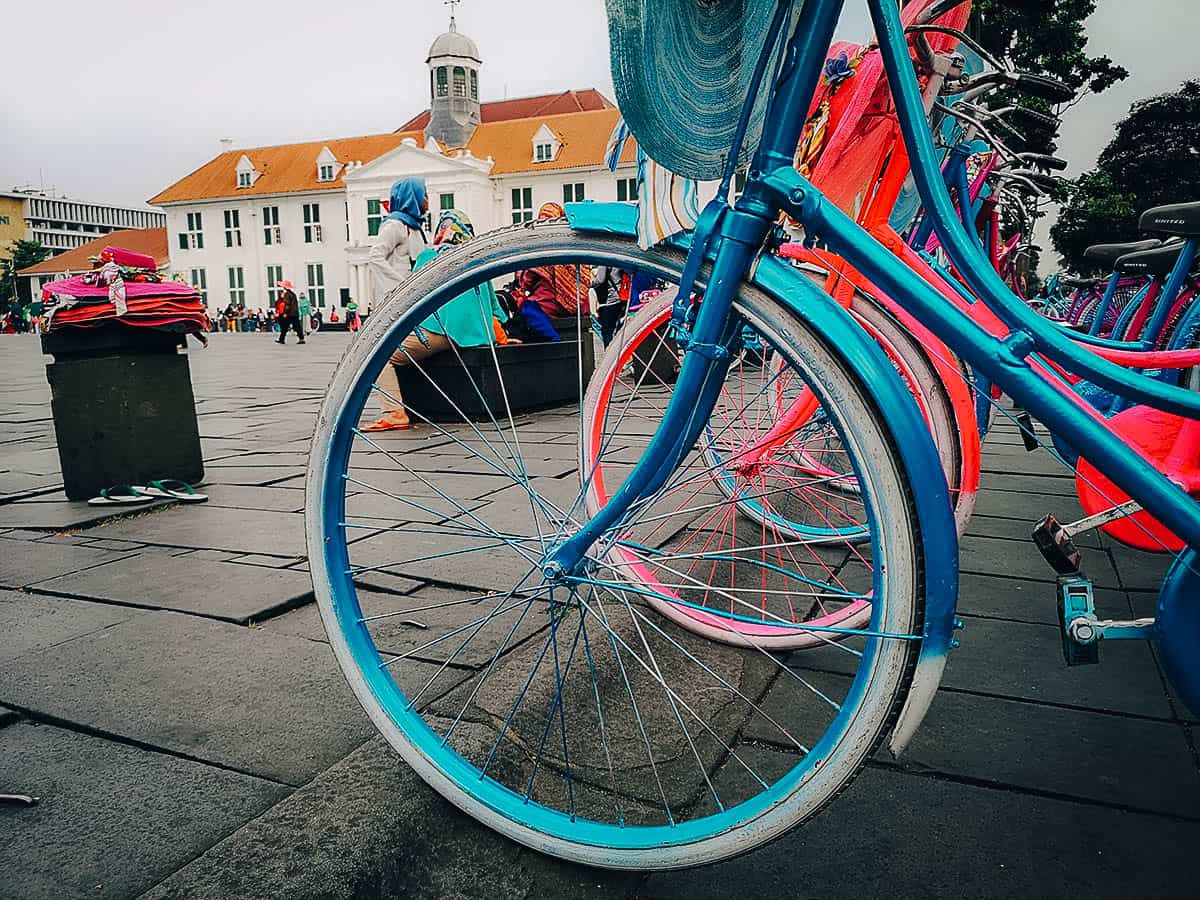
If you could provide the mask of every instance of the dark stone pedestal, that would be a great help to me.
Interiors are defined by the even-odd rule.
[[[574,319],[553,320],[553,324],[563,338],[558,343],[529,343],[496,347],[496,361],[490,348],[460,348],[457,352],[448,350],[420,362],[420,366],[397,366],[396,371],[405,407],[419,420],[423,418],[434,422],[461,421],[463,416],[472,421],[502,420],[508,415],[504,395],[513,414],[578,403],[581,357],[584,388],[595,368],[595,340],[588,329],[589,319],[583,318],[585,334],[579,343]]]
[[[105,487],[171,478],[197,484],[205,475],[187,356],[178,352],[184,337],[151,329],[114,324],[97,328],[65,331],[42,335],[42,351],[55,357],[45,368],[52,395],[52,410],[65,491],[69,499],[78,500],[95,496]]]

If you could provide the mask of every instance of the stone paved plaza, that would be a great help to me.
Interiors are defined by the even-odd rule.
[[[1103,647],[1101,666],[1067,670],[1061,659],[1051,572],[1027,538],[1030,522],[1049,510],[1065,521],[1081,515],[1069,477],[1044,453],[1026,454],[1014,428],[1000,423],[986,442],[984,488],[961,550],[963,632],[930,715],[903,761],[879,756],[837,802],[809,825],[752,854],[707,868],[637,877],[562,864],[508,842],[459,813],[427,788],[376,734],[343,681],[319,624],[305,561],[303,474],[317,406],[348,334],[318,334],[305,346],[275,346],[268,335],[218,335],[209,350],[189,352],[211,501],[187,508],[166,503],[118,516],[64,498],[40,346],[30,336],[0,335],[0,771],[0,791],[38,795],[37,807],[0,806],[0,898],[570,898],[1157,897],[1193,895],[1200,830],[1199,723],[1171,697],[1150,646],[1130,642]],[[1151,615],[1162,561],[1092,536],[1082,542],[1106,615]],[[573,472],[570,450],[548,429],[545,464]],[[418,450],[429,430],[381,438]],[[410,578],[407,593],[430,588]]]

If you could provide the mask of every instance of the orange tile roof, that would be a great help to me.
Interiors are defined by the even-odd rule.
[[[154,257],[160,268],[168,264],[169,256],[167,232],[165,228],[117,230],[98,237],[82,245],[19,271],[19,275],[57,274],[67,272],[85,272],[92,268],[89,257],[98,256],[106,246],[121,248]]]
[[[425,137],[420,130],[349,138],[334,139],[256,148],[231,150],[221,154],[150,199],[151,204],[334,189],[344,188],[341,170],[332,182],[317,181],[317,157],[326,145],[340,163],[355,161],[368,162],[399,146],[404,138],[412,138],[422,145]],[[240,189],[236,187],[236,166],[242,155],[246,155],[260,174],[251,187]]]
[[[580,90],[567,90],[559,93],[481,103],[481,123],[486,123],[574,112],[613,108],[614,104],[595,88]],[[430,119],[430,111],[426,109],[400,127],[397,132],[414,131],[423,131]]]
[[[602,165],[608,140],[620,114],[616,108],[604,109],[480,124],[466,146],[476,158],[492,157],[494,162],[490,175],[502,175],[520,172],[535,172]],[[533,162],[533,136],[544,124],[554,132],[561,144],[556,159],[546,162]],[[630,164],[635,161],[635,142],[631,137],[626,143],[621,158],[621,163]]]

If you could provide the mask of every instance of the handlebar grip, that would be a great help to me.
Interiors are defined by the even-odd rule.
[[[1028,119],[1039,122],[1050,127],[1055,128],[1060,124],[1059,120],[1055,117],[1027,107],[1017,106],[1013,109]]]
[[[1042,169],[1054,171],[1064,171],[1068,166],[1068,161],[1051,155],[1030,153],[1022,154],[1022,159],[1030,164]]]
[[[1075,91],[1064,83],[1055,79],[1044,76],[1027,73],[1014,73],[1009,80],[1011,84],[1018,89],[1030,95],[1055,103],[1070,102],[1075,96]]]

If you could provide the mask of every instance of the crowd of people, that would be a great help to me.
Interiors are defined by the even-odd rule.
[[[326,317],[326,310],[312,307],[305,295],[297,295],[293,284],[289,281],[282,281],[272,309],[250,309],[230,303],[227,307],[209,318],[209,331],[214,332],[274,332],[280,334],[279,342],[284,343],[286,334],[291,330],[302,344],[306,335],[318,330],[327,323],[334,324],[345,322],[351,331],[357,331],[361,324],[356,304],[351,300],[340,315],[337,307],[330,308]]]
[[[44,306],[40,297],[27,304],[14,303],[7,312],[0,316],[0,333],[12,334],[17,333],[28,333],[39,334],[44,326]]]

